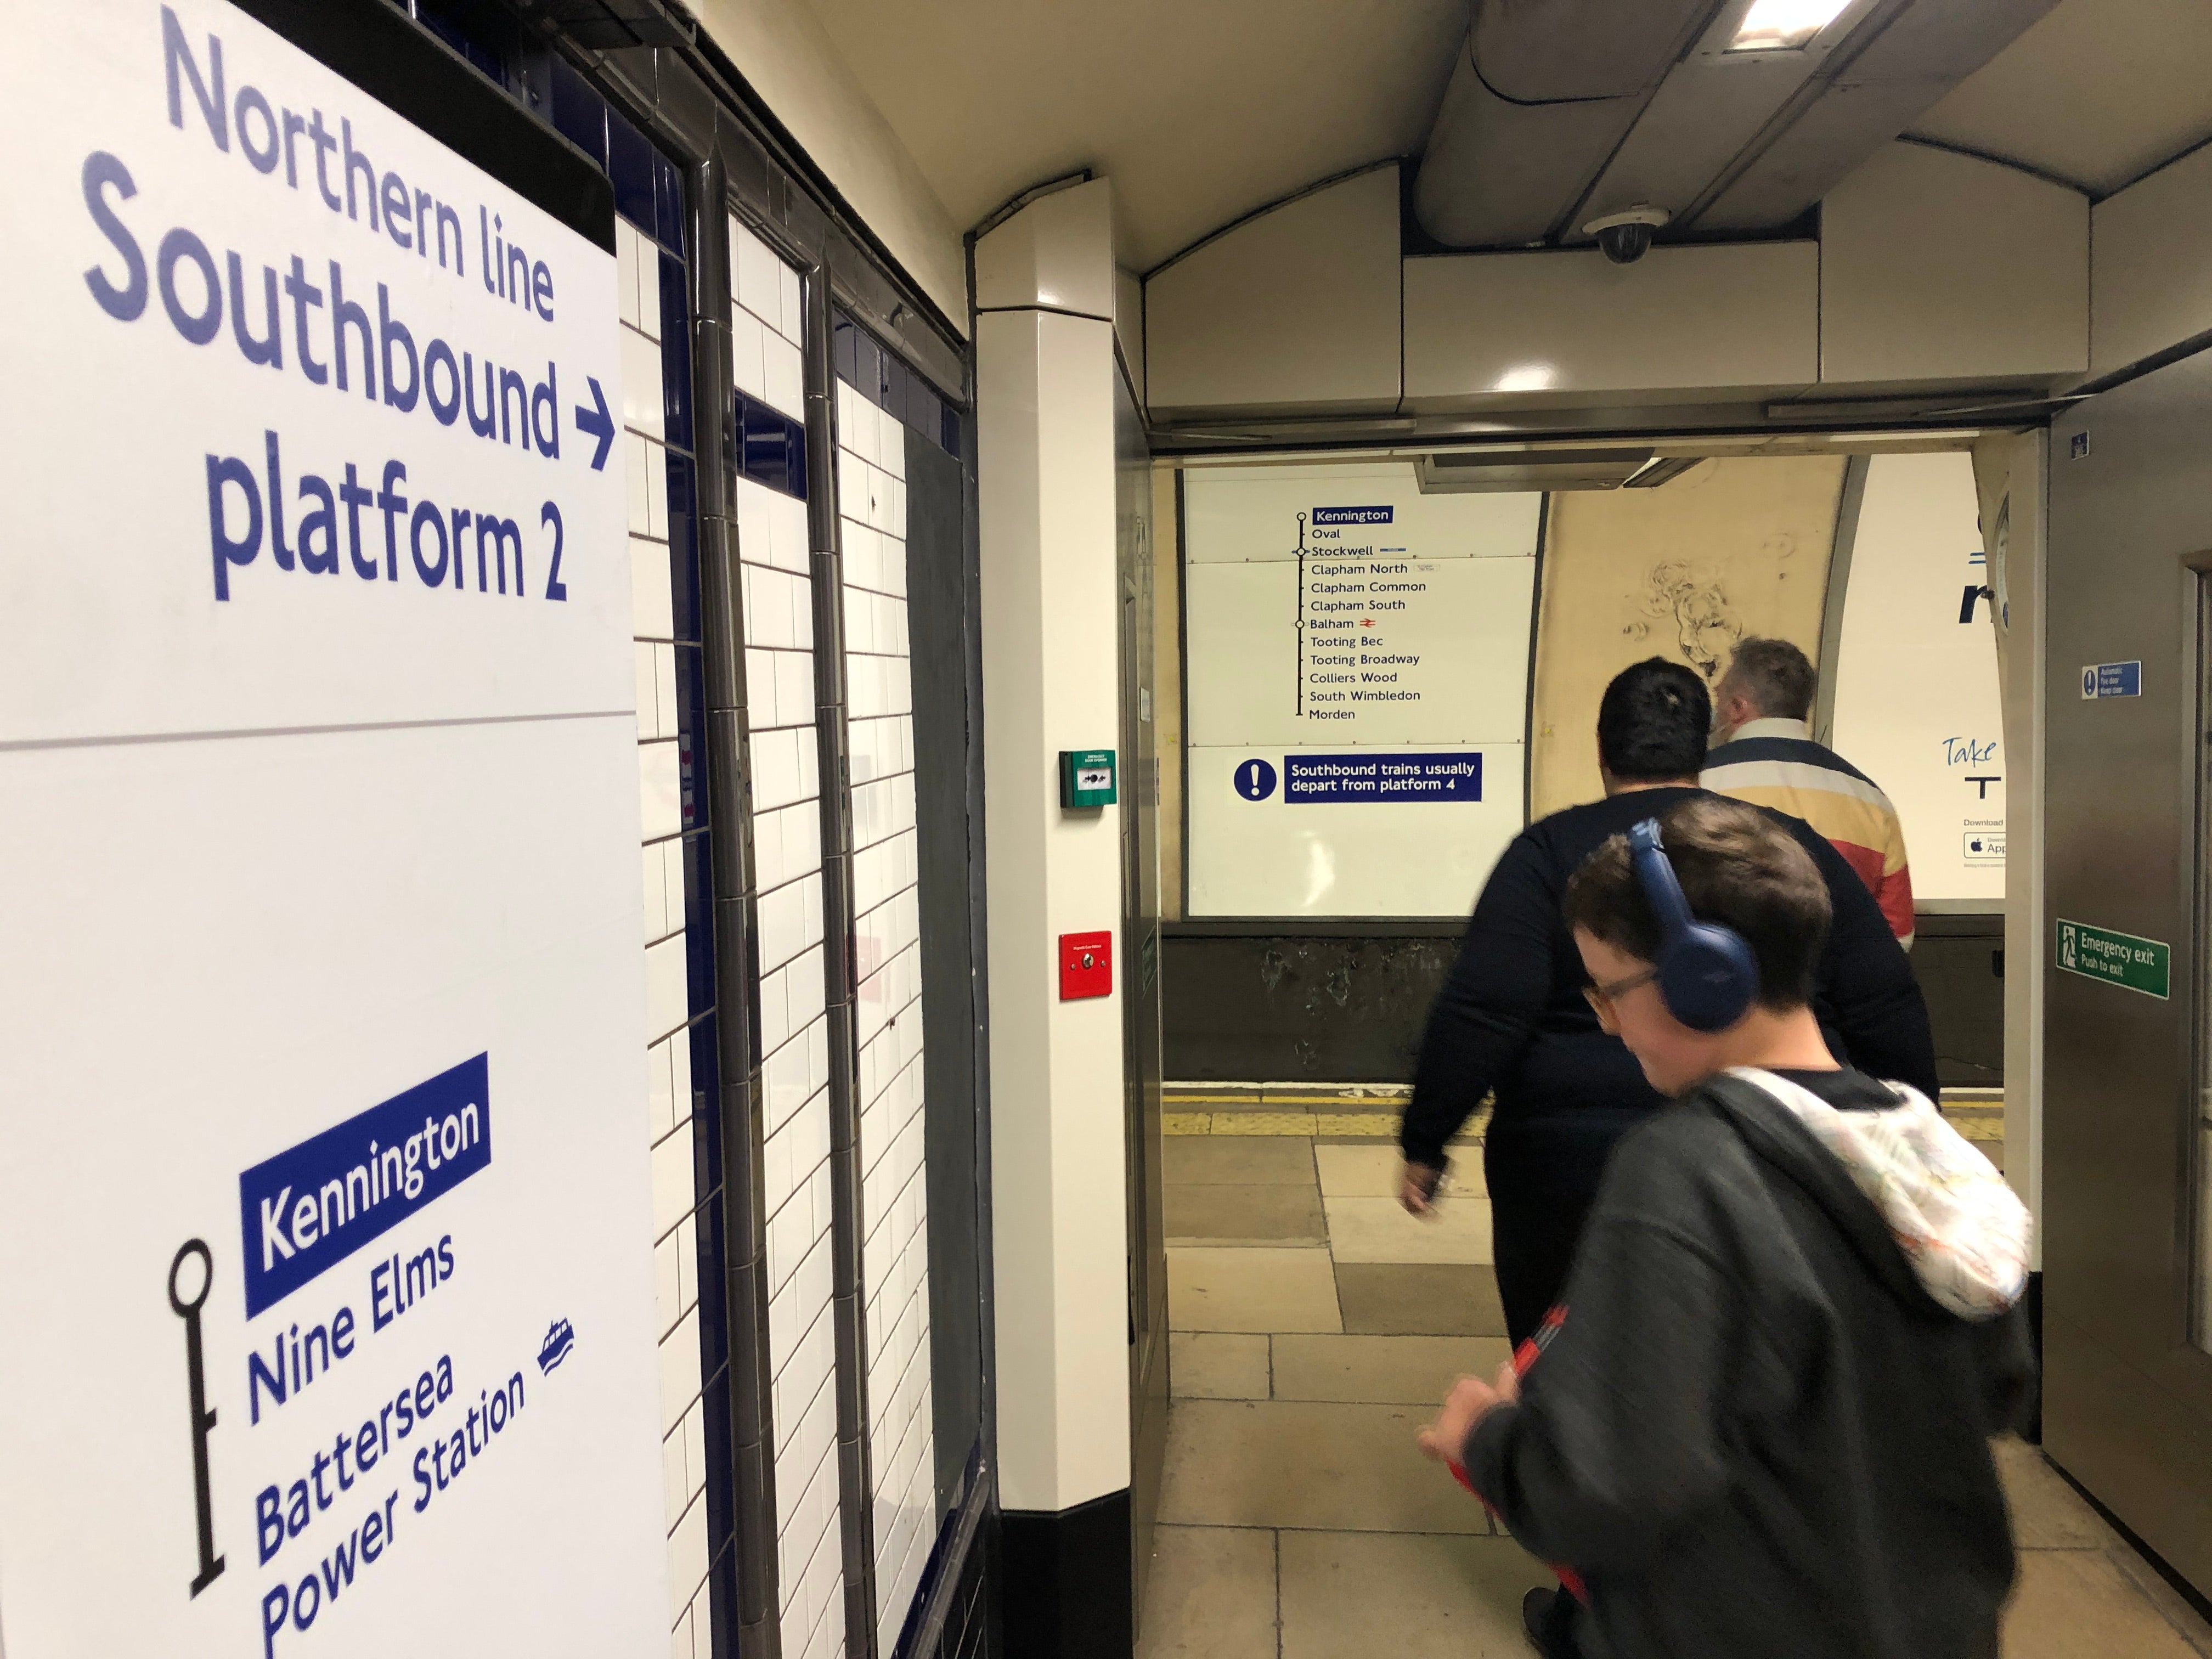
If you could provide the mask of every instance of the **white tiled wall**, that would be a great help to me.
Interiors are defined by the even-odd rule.
[[[852,800],[863,1231],[878,1631],[885,1652],[897,1638],[935,1535],[928,1327],[927,1210],[924,1166],[921,1015],[913,730],[906,601],[904,428],[842,381],[838,384],[839,492],[842,546]]]
[[[805,504],[740,477],[737,496],[757,872],[769,1310],[783,1650],[788,1659],[825,1659],[842,1653],[844,1628],[831,1298],[830,1133],[817,739],[808,520]],[[884,1651],[897,1638],[934,1537],[913,740],[905,592],[904,428],[841,383],[837,416],[851,756],[863,1249],[878,1626]],[[799,276],[733,219],[732,327],[737,386],[797,420],[805,417]]]
[[[738,388],[797,420],[804,420],[803,295],[799,276],[756,236],[733,219],[731,222],[731,257],[733,295],[732,328],[735,382]]]
[[[741,477],[736,483],[751,769],[764,1093],[764,1176],[782,1650],[787,1659],[829,1659],[843,1652],[844,1626],[831,1302],[830,1127],[819,787],[809,530],[805,504]],[[734,220],[731,231],[737,302],[732,309],[738,386],[796,417],[803,416],[798,276]]]
[[[627,222],[617,221],[623,372],[623,452],[629,488],[643,834],[642,864],[647,994],[646,1030],[663,1408],[665,1488],[673,1599],[672,1650],[678,1659],[706,1659],[709,1652],[708,1537],[704,1493],[706,1470],[697,1276],[697,1205],[686,962],[682,797],[659,341],[661,327],[657,250]]]

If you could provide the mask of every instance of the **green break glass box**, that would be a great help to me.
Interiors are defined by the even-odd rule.
[[[1097,808],[1115,804],[1117,800],[1115,754],[1109,749],[1060,751],[1060,805],[1066,810]]]

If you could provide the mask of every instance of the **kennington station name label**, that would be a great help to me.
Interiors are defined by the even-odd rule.
[[[488,1054],[480,1054],[242,1172],[239,1179],[248,1319],[320,1275],[490,1164]]]

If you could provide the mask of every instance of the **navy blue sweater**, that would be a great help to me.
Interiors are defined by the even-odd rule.
[[[1524,830],[1501,857],[1479,898],[1458,958],[1430,1013],[1400,1142],[1407,1158],[1443,1168],[1446,1145],[1492,1089],[1499,1116],[1600,1108],[1657,1108],[1663,1103],[1620,1040],[1604,1034],[1581,991],[1587,979],[1561,910],[1567,879],[1606,839],[1705,791],[1669,787],[1629,793],[1556,812]],[[1938,1097],[1935,1053],[1926,1009],[1908,959],[1866,886],[1826,839],[1801,820],[1774,812],[1815,860],[1828,885],[1834,917],[1816,976],[1813,1006],[1838,1061]]]

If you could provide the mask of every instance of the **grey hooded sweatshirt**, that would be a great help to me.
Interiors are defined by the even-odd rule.
[[[1531,1552],[1577,1574],[1589,1602],[1579,1634],[1592,1659],[1996,1659],[2000,1610],[2014,1577],[2014,1545],[1989,1437],[2024,1420],[2033,1398],[2033,1363],[2019,1298],[2026,1279],[2027,1217],[2002,1181],[1918,1094],[1854,1073],[1742,1072],[1713,1079],[1632,1133],[1615,1150],[1565,1296],[1523,1376],[1520,1404],[1493,1409],[1469,1433],[1462,1461],[1471,1483]]]

